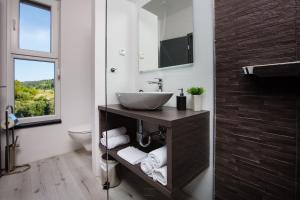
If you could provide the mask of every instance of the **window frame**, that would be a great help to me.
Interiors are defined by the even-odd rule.
[[[58,58],[59,52],[58,54],[59,34],[59,5],[57,1],[55,0],[27,0],[27,1],[43,5],[51,8],[51,44],[50,52],[46,52],[30,50],[22,49],[19,48],[19,33],[20,27],[19,29],[20,22],[19,17],[20,9],[20,4],[21,0],[11,0],[11,30],[11,37],[12,35],[11,42],[11,52],[15,54],[24,55],[28,55],[40,57],[53,58]]]
[[[60,62],[60,53],[59,49],[60,45],[60,41],[59,36],[60,32],[59,28],[60,24],[59,16],[60,16],[59,10],[60,3],[56,0],[29,0],[27,1],[47,6],[51,8],[51,52],[45,52],[22,49],[19,48],[19,12],[20,4],[21,0],[10,0],[9,7],[8,9],[10,12],[7,19],[7,29],[8,33],[7,42],[8,47],[7,58],[7,76],[8,74],[7,85],[8,86],[7,95],[9,104],[15,106],[15,71],[14,60],[17,59],[30,60],[35,61],[50,62],[54,63],[55,92],[55,114],[42,116],[30,117],[19,118],[19,123],[20,125],[24,124],[28,125],[33,124],[40,122],[47,122],[43,124],[46,125],[48,120],[49,122],[61,119],[61,77],[60,73],[61,69]]]
[[[55,88],[54,86],[55,94],[55,114],[53,115],[47,115],[41,116],[29,117],[19,118],[20,123],[29,123],[47,121],[56,120],[60,119],[60,81],[57,77],[58,72],[58,62],[56,59],[46,58],[38,58],[29,56],[19,55],[12,55],[11,60],[12,71],[13,83],[11,83],[12,87],[11,86],[10,91],[14,91],[11,93],[13,93],[12,97],[13,105],[15,105],[15,83],[14,85],[15,77],[15,69],[14,60],[17,59],[42,62],[49,62],[54,63],[54,75],[55,81],[54,79]]]

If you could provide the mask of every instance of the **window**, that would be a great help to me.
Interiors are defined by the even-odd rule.
[[[20,26],[19,37],[19,45],[20,49],[25,49],[44,52],[51,52],[51,8],[47,6],[43,6],[35,4],[31,4],[27,1],[20,1],[20,18],[19,22]]]
[[[12,0],[10,5],[11,15],[10,21],[12,25],[10,29],[11,33],[10,56],[9,71],[11,79],[10,84],[10,102],[14,105],[16,114],[21,123],[33,123],[46,121],[60,119],[60,84],[58,46],[58,30],[59,25],[58,14],[58,2],[55,0]]]
[[[55,95],[54,82],[54,73],[55,65],[53,62],[37,61],[18,59],[14,59],[15,75],[15,81],[14,85],[15,89],[15,112],[18,118],[29,117],[33,117],[51,115],[55,114],[54,106],[55,108],[54,99]]]

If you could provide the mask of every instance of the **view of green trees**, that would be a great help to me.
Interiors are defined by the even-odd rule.
[[[54,103],[54,80],[53,79],[49,80],[31,81],[21,82],[15,79],[15,110],[16,116],[20,118],[25,117],[31,117],[47,115],[51,115],[55,114]]]

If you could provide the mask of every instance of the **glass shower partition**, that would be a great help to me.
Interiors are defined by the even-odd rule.
[[[194,66],[194,0],[177,1],[161,0],[144,1],[120,0],[109,0],[107,2],[106,39],[106,106],[100,106],[101,124],[101,147],[104,152],[102,159],[105,164],[106,178],[103,189],[107,189],[107,199],[133,199],[144,200],[193,199],[200,200],[192,191],[196,187],[190,182],[201,179],[203,171],[207,170],[210,165],[210,112],[202,109],[201,104],[201,95],[204,91],[201,86],[201,82],[196,74],[202,72],[199,68]],[[186,93],[190,93],[195,96],[192,102],[192,96]],[[209,187],[212,191],[212,183]]]

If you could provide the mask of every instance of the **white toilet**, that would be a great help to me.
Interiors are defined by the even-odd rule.
[[[80,144],[84,147],[86,151],[91,152],[92,150],[92,137],[91,132],[92,134],[91,125],[87,124],[83,125],[82,125],[74,127],[69,129],[68,132],[71,138],[76,142]]]

